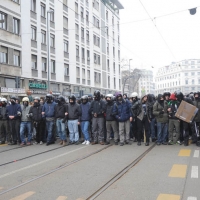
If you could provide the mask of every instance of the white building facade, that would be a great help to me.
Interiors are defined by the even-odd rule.
[[[200,91],[200,59],[191,59],[189,60],[184,60],[176,63],[172,63],[171,65],[164,67],[159,68],[157,74],[155,78],[156,86],[156,95],[161,94],[162,94],[167,91],[172,93],[178,90],[182,91],[184,95],[185,94],[188,94],[195,91]]]
[[[83,91],[84,94],[91,94],[97,89],[104,93],[112,93],[121,90],[120,57],[120,32],[119,23],[120,25],[119,10],[124,8],[118,0],[32,0],[17,0],[13,1],[3,0],[3,6],[7,6],[8,9],[3,9],[0,6],[0,12],[5,13],[6,23],[7,28],[11,26],[10,21],[6,20],[9,15],[8,8],[11,13],[16,12],[13,18],[18,17],[18,33],[12,35],[16,41],[12,41],[9,36],[10,43],[18,45],[15,49],[19,51],[20,59],[20,63],[13,69],[18,70],[18,74],[9,75],[11,79],[15,80],[17,75],[19,84],[16,87],[26,90],[30,90],[35,95],[44,95],[47,91],[48,67],[47,40],[49,35],[50,64],[49,66],[50,72],[50,90],[56,95],[60,94],[67,96],[72,93],[79,95],[79,91]],[[6,66],[10,66],[9,55],[7,61],[0,61]],[[49,34],[47,28],[47,10],[49,19]],[[4,46],[9,47],[4,40]],[[9,88],[5,84],[0,86]],[[0,31],[4,31],[0,25]],[[2,47],[1,52],[6,51]],[[11,6],[6,4],[13,4]]]

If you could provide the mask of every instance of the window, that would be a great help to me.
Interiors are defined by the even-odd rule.
[[[31,11],[36,12],[36,0],[31,0]]]
[[[37,56],[36,55],[32,55],[32,69],[35,69],[36,71],[37,67]]]
[[[65,76],[69,76],[69,64],[64,64],[64,74]]]
[[[90,12],[86,11],[86,21],[89,22],[89,13]]]
[[[108,76],[108,88],[110,88],[110,76]]]
[[[79,47],[80,46],[76,45],[76,57],[79,57]]]
[[[19,0],[11,0],[14,2],[19,4]]]
[[[46,14],[46,8],[45,4],[41,3],[41,16],[45,18]]]
[[[87,50],[87,60],[90,61],[90,52],[91,51]]]
[[[63,16],[63,28],[68,29],[68,18],[67,18]]]
[[[68,4],[68,0],[63,0],[63,4],[67,6]]]
[[[79,25],[77,24],[75,24],[75,30],[77,35],[79,35]]]
[[[185,76],[188,76],[188,73],[185,73]]]
[[[99,48],[100,46],[100,38],[98,36],[94,35],[93,34],[94,45],[98,46]]]
[[[31,39],[36,41],[36,27],[35,26],[31,26],[32,38]]]
[[[93,17],[93,25],[98,28],[100,27],[100,24],[98,19],[94,16]]]
[[[119,76],[121,72],[120,68],[120,64],[119,66]]]
[[[93,0],[93,8],[95,8],[98,12],[99,10],[99,2],[97,0]]]
[[[54,22],[54,10],[50,8],[50,9],[52,12],[50,14],[50,21],[53,22]]]
[[[94,63],[100,65],[100,55],[97,55],[95,52],[94,54]]]
[[[192,80],[192,84],[195,84],[195,80],[193,78]]]
[[[4,13],[0,12],[0,20],[2,20],[4,21],[0,23],[0,28],[3,29],[7,29],[7,15]]]
[[[118,50],[118,58],[120,61],[120,50]]]
[[[114,78],[114,88],[116,88],[116,78]]]
[[[112,25],[114,25],[114,17],[112,17]]]
[[[80,68],[78,67],[76,67],[76,76],[79,77],[80,77]]]
[[[113,47],[113,56],[115,59],[115,47]]]
[[[194,65],[195,63],[195,61],[191,61],[191,65]]]
[[[94,80],[96,83],[100,83],[101,81],[101,74],[97,72],[94,72]]]
[[[191,72],[191,75],[194,76],[195,76],[195,72]]]
[[[107,67],[108,71],[110,71],[109,60],[107,60]]]
[[[86,30],[86,40],[89,41],[89,32],[90,31]]]
[[[188,80],[185,80],[185,84],[188,85]]]
[[[51,73],[55,73],[56,69],[55,71],[55,60],[51,60]]]
[[[108,11],[106,9],[106,19],[108,22]]]
[[[47,71],[46,65],[47,61],[47,59],[42,57],[42,71],[45,72]]]
[[[1,46],[1,50],[0,54],[1,52],[0,57],[0,63],[8,63],[8,48],[3,46]]]
[[[107,53],[109,56],[109,43],[107,43]]]
[[[42,30],[41,31],[41,36],[42,44],[46,44],[46,31]]]
[[[84,18],[84,9],[85,8],[81,7],[81,18]]]
[[[200,79],[198,79],[198,84],[200,84]]]
[[[97,56],[98,60],[97,58],[97,64],[100,65],[100,55]]]
[[[78,15],[78,3],[75,2],[75,11]]]
[[[19,34],[19,20],[15,18],[13,18],[13,33],[18,34]]]
[[[82,78],[85,79],[85,69],[82,68]]]
[[[119,32],[120,27],[119,29],[119,20],[117,23],[117,28]]]
[[[16,66],[20,66],[20,51],[16,50],[14,50],[14,65]]]
[[[81,38],[84,38],[84,29],[85,28],[81,27]]]
[[[90,80],[90,70],[87,70],[87,79]]]
[[[106,27],[106,33],[108,37],[109,35],[109,29],[110,28]]]
[[[68,41],[64,41],[64,52],[68,53],[69,52],[68,49],[69,51],[68,46]]]
[[[50,34],[50,47],[55,47],[55,36],[52,34]]]
[[[116,73],[115,64],[115,62],[113,62],[113,69],[114,75]]]
[[[85,49],[84,48],[80,49],[82,50],[82,59],[85,59]]]

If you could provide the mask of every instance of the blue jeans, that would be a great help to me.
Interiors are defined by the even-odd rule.
[[[70,141],[73,142],[77,142],[79,140],[78,125],[78,119],[76,120],[68,120],[68,126],[70,137]]]
[[[47,143],[52,142],[54,142],[53,135],[53,131],[52,133],[53,129],[54,121],[46,121],[46,127],[48,134],[47,139]]]
[[[162,143],[167,141],[168,131],[168,123],[163,123],[157,122],[157,141],[158,143]]]
[[[32,137],[31,132],[31,122],[21,122],[20,127],[20,135],[21,141],[22,143],[26,143],[25,134],[24,136],[25,128],[28,132],[28,137],[27,142],[31,142]]]
[[[155,137],[155,119],[156,118],[152,119],[150,123],[151,137],[153,140]]]
[[[86,141],[89,141],[90,140],[89,135],[88,129],[89,127],[89,121],[82,121],[81,124],[82,133],[84,134],[84,137]]]
[[[59,136],[62,141],[66,141],[66,136],[65,127],[65,123],[62,123],[62,120],[64,119],[57,119],[56,123],[57,129],[57,131]]]

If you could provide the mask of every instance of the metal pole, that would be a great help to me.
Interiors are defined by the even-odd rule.
[[[133,59],[129,59],[129,76],[130,78],[130,61]],[[129,97],[130,95],[130,83],[131,85],[130,80],[132,79],[129,78]]]
[[[48,75],[47,73],[48,77],[48,94],[50,91],[50,48],[49,41],[50,37],[49,39],[50,35],[49,30],[49,13],[47,10],[47,46],[48,50],[47,53],[48,51],[47,55],[48,53],[47,58],[48,56],[47,61],[47,68],[48,72],[47,70]]]

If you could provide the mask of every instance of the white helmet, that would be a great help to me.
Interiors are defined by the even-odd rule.
[[[29,102],[29,98],[28,97],[24,97],[22,100],[22,102]]]
[[[139,95],[135,92],[133,92],[130,96],[130,98],[135,98]]]
[[[7,105],[7,99],[5,98],[1,98],[0,102],[1,100],[1,102],[5,102]]]

